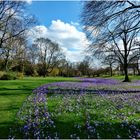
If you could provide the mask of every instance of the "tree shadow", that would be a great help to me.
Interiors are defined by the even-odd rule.
[[[95,125],[96,124],[91,124],[91,126],[95,128],[95,132],[90,132],[87,130],[85,125],[81,125],[83,126],[79,129],[78,129],[74,127],[74,123],[73,121],[69,121],[65,122],[57,120],[56,122],[57,126],[57,132],[61,134],[60,137],[62,139],[71,139],[71,137],[70,137],[72,134],[76,136],[72,137],[75,139],[79,138],[82,139],[88,139],[88,136],[90,136],[90,139],[95,139],[99,138],[108,139],[119,139],[117,138],[126,139],[135,138],[139,138],[138,135],[140,128],[140,123],[132,124],[118,123],[116,122],[112,123],[100,121],[99,123]]]

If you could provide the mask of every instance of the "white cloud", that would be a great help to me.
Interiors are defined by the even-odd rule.
[[[13,1],[23,1],[29,3],[27,4],[32,4],[32,0],[10,0]]]
[[[32,4],[32,1],[34,0],[10,0],[13,1],[20,1],[27,2],[27,4]],[[0,0],[0,1],[1,1],[2,0]],[[5,0],[5,1],[6,1],[7,0]]]
[[[75,22],[71,21],[71,25],[77,26],[81,25],[77,22]]]
[[[27,35],[30,42],[33,43],[34,40],[38,38],[44,37],[45,39],[47,37],[48,29],[44,26],[40,25],[42,26],[36,26],[31,29],[28,31],[27,30]]]
[[[63,50],[65,52],[67,59],[71,60],[71,61],[75,62],[79,61],[83,59],[83,53],[85,49],[89,43],[89,42],[86,37],[85,33],[82,33],[84,32],[78,30],[74,25],[75,24],[64,23],[63,21],[59,20],[53,20],[51,24],[47,29],[47,27],[43,25],[37,26],[33,29],[32,30],[32,39],[38,38],[39,37],[43,37],[48,38],[52,40],[57,42]]]
[[[32,0],[25,0],[28,4],[32,4]]]

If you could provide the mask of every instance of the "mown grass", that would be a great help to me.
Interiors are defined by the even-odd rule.
[[[33,129],[27,129],[30,135],[26,136],[24,132],[20,134],[19,128],[16,132],[21,135],[16,134],[16,138],[36,138],[33,134],[38,127],[40,131],[47,132],[47,136],[52,137],[50,138],[55,138],[56,131],[58,138],[63,139],[85,139],[89,138],[93,139],[97,138],[112,139],[120,138],[124,139],[133,138],[139,138],[140,122],[139,117],[140,113],[139,104],[140,106],[139,97],[140,93],[114,94],[101,95],[93,94],[57,94],[47,94],[47,100],[44,104],[45,108],[47,104],[47,110],[44,110],[51,114],[51,118],[54,122],[55,127],[49,127],[48,123],[40,127],[43,129],[40,129],[39,125]],[[23,128],[30,122],[30,124],[36,122],[36,116],[40,120],[44,120],[44,119],[42,114],[35,116],[35,109],[33,109],[32,114],[30,109],[32,108],[35,102],[32,100],[27,100],[23,107],[20,111],[21,115],[19,118],[24,118],[25,116],[24,122],[20,119],[18,125],[23,123],[23,126],[20,127]],[[41,105],[43,103],[36,102],[36,105],[41,107],[41,111],[43,109]],[[34,99],[35,94],[29,96]],[[26,118],[31,118],[27,121]],[[46,138],[40,136],[40,138]],[[33,121],[28,121],[31,119]],[[30,110],[30,113],[27,112]]]
[[[76,81],[76,79],[72,78],[53,77],[49,77],[45,78],[39,77],[34,78],[32,77],[26,77],[25,79],[19,80],[0,81],[0,138],[8,138],[9,132],[9,128],[14,128],[11,126],[13,126],[15,122],[16,114],[23,103],[27,97],[31,94],[33,89],[41,85],[53,82],[68,81]],[[103,134],[100,134],[105,138],[116,138],[116,131],[120,130],[120,132],[123,131],[123,138],[127,138],[124,130],[121,130],[120,127],[120,119],[116,119],[115,123],[113,119],[111,128],[114,128],[110,134],[109,132],[108,123],[109,123],[111,119],[109,117],[105,118],[104,113],[107,112],[107,108],[111,106],[107,103],[110,103],[106,100],[102,100],[104,101],[102,102],[100,97],[90,98],[90,96],[86,98],[88,98],[89,108],[90,110],[90,106],[94,107],[94,111],[91,115],[93,119],[99,122],[104,122],[104,127],[100,126],[96,129],[98,129],[102,130]],[[57,118],[56,118],[55,122],[57,126],[57,129],[59,133],[63,134],[62,138],[68,138],[71,132],[72,133],[76,133],[77,129],[72,126],[76,123],[80,123],[84,126],[83,122],[85,122],[85,119],[83,114],[80,116],[76,117],[74,113],[69,112],[64,114],[63,113]],[[64,111],[66,106],[62,101],[63,100],[62,96],[58,96],[61,98],[56,97],[56,98],[51,96],[53,95],[48,95],[49,102],[48,103],[50,111],[52,112],[60,108],[64,107]],[[130,121],[131,120],[138,120],[139,114],[139,112],[134,115],[128,115]],[[113,76],[112,78],[118,79],[121,80],[123,79],[123,76]],[[139,80],[140,78],[139,76],[134,76],[130,79]],[[82,130],[80,136],[86,139],[85,135]],[[120,111],[122,111],[127,113],[128,112],[128,108],[127,107]],[[99,106],[95,106],[99,100],[100,103]],[[138,125],[139,121],[137,124]]]
[[[103,76],[106,78],[110,78],[119,80],[123,81],[124,80],[124,76],[122,75],[117,76],[119,75],[117,75],[115,75],[111,77],[109,76]],[[140,76],[136,75],[129,75],[130,80],[132,81],[136,80],[140,80]]]
[[[140,130],[140,126],[139,118],[140,112],[135,112],[135,107],[139,105],[140,105],[140,102],[132,103],[132,106],[128,104],[132,102],[128,100],[128,103],[125,104],[120,100],[126,96],[116,95],[117,96],[111,95],[107,96],[93,95],[88,94],[83,96],[80,102],[77,104],[78,99],[77,95],[65,95],[65,97],[62,95],[55,95],[51,94],[53,95],[48,97],[48,102],[49,112],[53,112],[54,115],[55,113],[55,117],[56,131],[60,134],[61,134],[60,138],[65,138],[63,139],[70,138],[71,133],[72,134],[76,134],[77,135],[73,138],[77,138],[77,136],[81,138],[87,139],[87,131],[85,131],[86,124],[87,118],[87,112],[90,117],[90,123],[95,127],[96,131],[96,133],[92,136],[90,138],[101,138],[114,139],[118,137],[116,136],[119,136],[126,139],[128,138],[132,138],[131,134],[134,130],[131,129],[132,126],[136,127]],[[73,127],[77,124],[81,124],[81,129],[80,129]],[[126,126],[122,127],[123,122],[124,122],[127,121],[128,123]],[[122,105],[120,109],[118,105]],[[100,137],[97,136],[99,133]],[[135,101],[135,98],[134,100],[131,101]],[[128,95],[131,96],[131,94]]]
[[[63,81],[74,81],[77,79],[71,78],[53,77],[48,77],[44,78],[40,77],[26,77],[26,78],[19,80],[0,80],[0,138],[8,138],[9,132],[9,128],[14,124],[16,115],[17,112],[27,97],[28,96],[31,94],[33,89],[39,86],[47,83]]]

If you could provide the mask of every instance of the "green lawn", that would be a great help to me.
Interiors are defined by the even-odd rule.
[[[124,76],[122,75],[117,76],[119,75],[113,75],[112,77],[108,76],[103,76],[103,78],[108,78],[117,79],[123,81],[124,80]],[[130,75],[129,77],[131,81],[136,80],[140,80],[140,76],[137,75],[133,76],[135,75]]]
[[[87,113],[89,113],[89,116],[92,118],[90,123],[96,125],[95,127],[97,131],[101,132],[100,135],[104,138],[117,138],[116,134],[121,132],[122,138],[128,138],[128,133],[126,132],[129,127],[132,132],[135,130],[131,129],[131,124],[136,123],[136,125],[140,130],[139,123],[139,116],[140,112],[139,107],[139,102],[136,97],[133,101],[131,95],[126,104],[123,104],[125,100],[125,96],[109,96],[111,95],[105,97],[93,95],[87,95],[83,97],[77,98],[77,96],[66,96],[49,94],[48,97],[48,103],[49,111],[54,113],[54,119],[57,126],[56,128],[59,133],[63,134],[60,138],[69,138],[72,131],[73,135],[78,129],[72,127],[77,123],[81,125],[81,130],[79,129],[77,133],[80,133],[81,137],[85,138],[87,132],[84,131],[85,127],[85,123],[87,118]],[[31,95],[33,89],[39,86],[47,83],[65,81],[77,81],[73,78],[51,77],[44,78],[38,77],[36,78],[30,77],[19,80],[0,81],[0,138],[8,138],[9,132],[9,128],[13,128],[16,118],[16,114],[23,103],[26,100],[27,96]],[[128,122],[127,127],[120,128],[123,120],[125,122],[126,119]],[[111,78],[119,79],[124,78],[120,76],[121,77],[113,77]],[[139,79],[138,75],[137,77],[130,77],[136,80]],[[124,105],[121,108],[117,105]],[[76,136],[73,137],[76,138]]]
[[[140,129],[140,123],[139,119],[140,111],[136,111],[139,104],[138,99],[133,99],[133,102],[131,102],[132,94],[128,94],[127,96],[128,98],[126,103],[122,102],[122,99],[125,98],[125,95],[109,95],[103,96],[91,94],[83,95],[84,96],[74,95],[53,95],[53,93],[51,97],[50,95],[48,99],[48,104],[49,112],[53,112],[56,126],[56,131],[62,136],[59,138],[70,138],[70,134],[75,134],[74,138],[76,139],[77,137],[85,139],[87,139],[88,135],[90,135],[89,139],[90,138],[103,138],[112,139],[118,138],[119,135],[121,139],[122,138],[130,138],[131,134],[136,130],[131,129],[131,125]],[[86,125],[86,121],[93,125],[96,131],[93,133],[89,133],[89,132],[85,130]],[[126,122],[126,126],[122,127],[122,124],[125,123]],[[79,125],[81,128],[74,127],[74,126]]]
[[[76,79],[72,78],[52,77],[42,78],[38,77],[36,78],[30,77],[19,80],[0,80],[0,138],[8,138],[9,130],[9,129],[13,124],[15,121],[15,117],[17,112],[26,98],[26,97],[30,95],[33,89],[41,85],[52,82],[65,81],[73,81]]]
[[[13,133],[16,138],[35,138],[34,133],[39,127],[39,131],[44,133],[46,132],[45,136],[51,136],[51,138],[55,138],[56,131],[58,138],[63,139],[79,139],[77,138],[84,139],[90,138],[93,139],[97,138],[112,139],[121,138],[125,139],[132,138],[140,138],[139,134],[140,126],[140,121],[139,119],[140,111],[139,107],[140,103],[138,98],[140,94],[129,93],[127,94],[117,94],[113,95],[111,94],[100,96],[102,95],[92,94],[47,94],[47,101],[43,102],[34,102],[35,94],[31,95],[20,110],[19,120],[18,126],[21,124],[21,129],[28,125],[35,123],[39,125],[34,125],[34,127],[28,129],[28,136],[17,129],[17,131]],[[51,115],[51,119],[55,123],[53,123],[55,127],[49,127],[49,123],[44,123],[43,120],[47,119],[47,122],[50,122],[48,117],[44,117],[43,112],[47,112]],[[40,113],[38,115],[37,111],[38,109]],[[41,139],[46,137],[40,136]],[[46,102],[47,104],[47,110],[46,107]]]

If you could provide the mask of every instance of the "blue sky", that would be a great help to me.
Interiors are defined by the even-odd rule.
[[[82,6],[81,2],[77,1],[32,1],[32,2],[29,6],[29,12],[30,12],[35,15],[38,19],[41,25],[42,24],[43,24],[47,26],[50,25],[52,20],[56,20],[59,19],[63,21],[68,23],[75,22],[79,22]]]
[[[82,2],[78,1],[33,1],[28,5],[28,8],[29,12],[33,14],[38,19],[39,23],[37,26],[33,27],[32,32],[31,39],[33,40],[40,37],[43,37],[51,39],[53,41],[57,42],[62,49],[66,56],[66,59],[72,62],[75,62],[82,61],[85,55],[84,52],[89,43],[88,39],[87,39],[85,34],[82,30],[82,26],[80,23],[80,16],[82,8]],[[27,1],[31,1],[32,0],[29,0]]]

